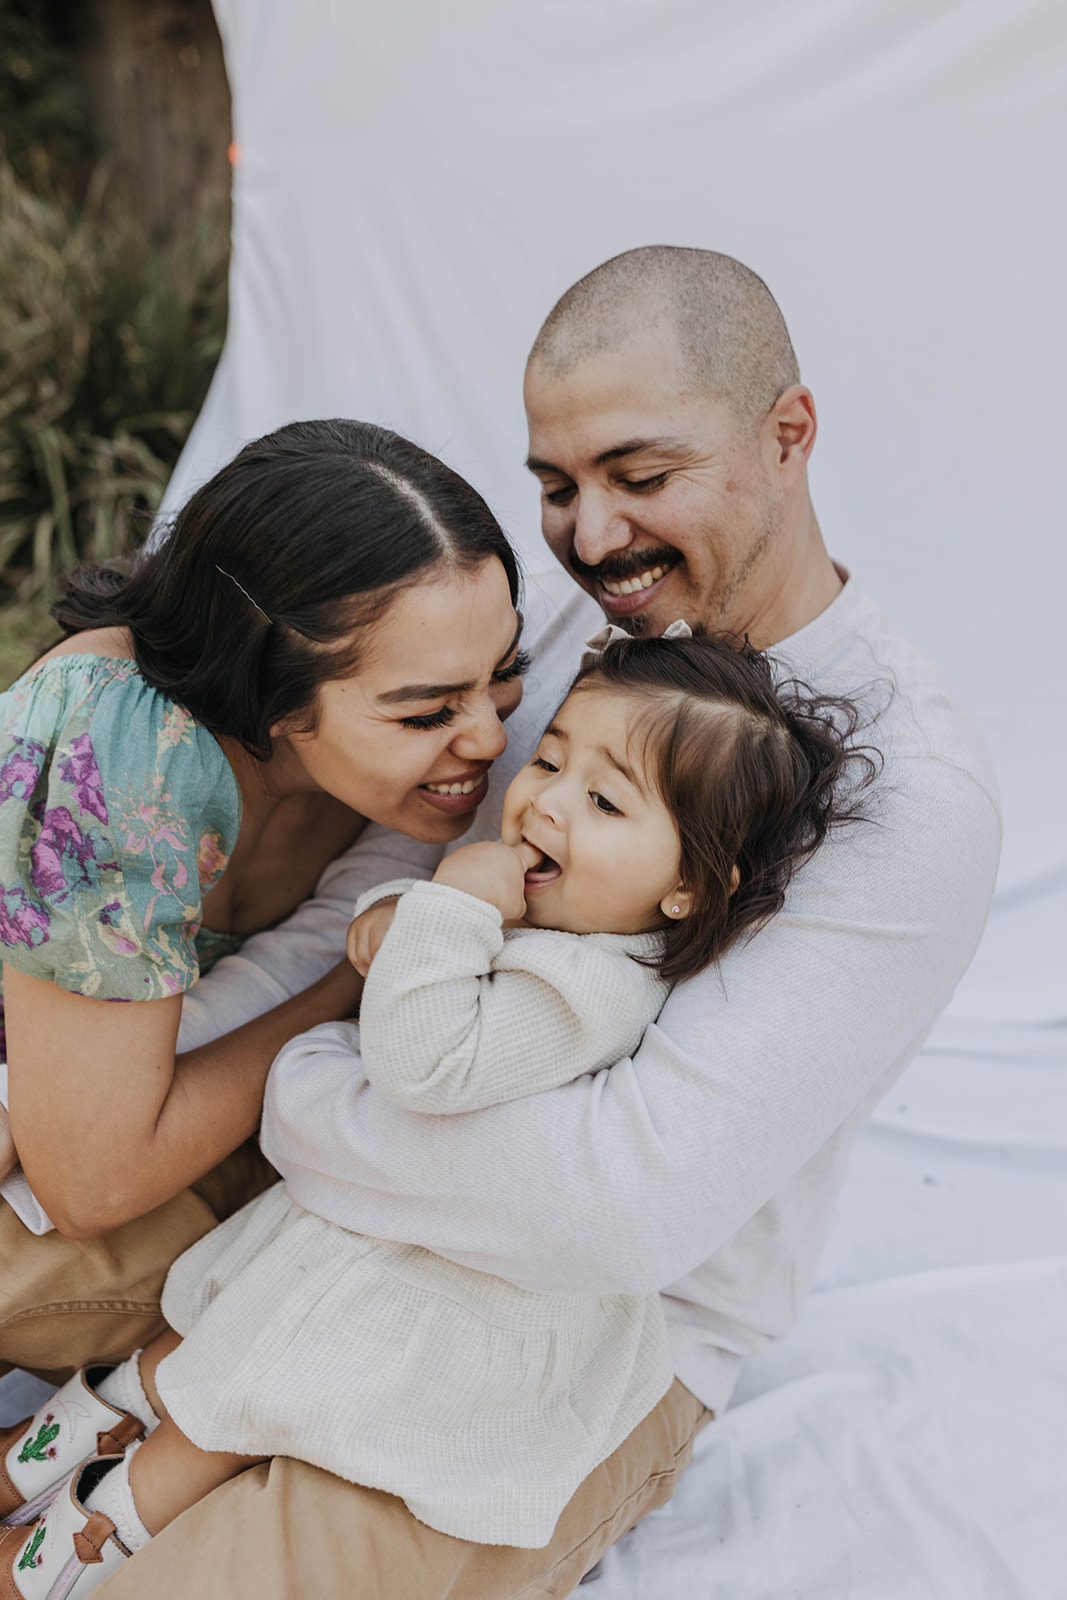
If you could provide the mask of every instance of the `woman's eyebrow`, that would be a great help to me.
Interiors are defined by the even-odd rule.
[[[462,683],[440,684],[415,684],[384,692],[376,697],[379,704],[397,704],[422,700],[433,699],[468,690],[474,685],[469,681]]]
[[[445,684],[415,684],[384,692],[376,697],[379,704],[397,704],[446,697],[452,694],[465,692],[474,686],[473,680],[464,682]],[[524,620],[521,612],[518,616],[517,627],[510,643],[498,662],[498,666],[505,661],[515,650],[521,637]]]

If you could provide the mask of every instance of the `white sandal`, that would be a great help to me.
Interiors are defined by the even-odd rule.
[[[107,1403],[95,1392],[95,1386],[113,1369],[113,1364],[96,1363],[83,1368],[71,1378],[30,1418],[0,1431],[0,1525],[28,1524],[44,1510],[72,1474],[91,1456],[121,1456],[129,1444],[146,1434],[142,1420]]]
[[[105,1474],[121,1463],[123,1456],[95,1457],[76,1472],[66,1490],[57,1494],[43,1516],[30,1527],[7,1527],[0,1531],[0,1600],[80,1600],[109,1578],[125,1563],[131,1553],[118,1537],[113,1522],[101,1511],[88,1511],[82,1501]]]

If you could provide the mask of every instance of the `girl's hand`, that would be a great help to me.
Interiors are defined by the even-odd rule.
[[[514,846],[490,842],[480,842],[461,847],[443,860],[434,875],[433,881],[454,887],[496,906],[505,922],[515,921],[525,914],[524,873],[541,859],[539,852],[524,842]]]
[[[15,1145],[10,1130],[10,1121],[6,1109],[0,1104],[0,1183],[18,1164],[18,1158]]]
[[[395,915],[397,898],[379,901],[369,908],[351,923],[347,935],[346,945],[348,961],[365,978]]]

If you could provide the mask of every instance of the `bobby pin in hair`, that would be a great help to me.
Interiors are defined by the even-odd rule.
[[[234,576],[223,569],[216,563],[216,569],[224,576],[230,579],[253,606],[267,620],[268,624],[273,625],[273,620]]]

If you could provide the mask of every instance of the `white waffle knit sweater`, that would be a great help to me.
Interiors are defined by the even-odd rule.
[[[385,883],[359,897],[356,916],[379,901],[401,895],[394,920],[370,969],[360,1009],[360,1045],[364,1070],[373,1088],[396,1104],[429,1114],[450,1114],[480,1109],[553,1088],[609,1065],[637,1042],[664,1002],[669,989],[641,959],[655,958],[662,948],[659,935],[574,934],[544,929],[504,929],[498,909],[449,885],[402,878]]]
[[[185,1341],[158,1369],[159,1392],[176,1424],[203,1449],[296,1456],[361,1484],[398,1494],[421,1520],[446,1533],[484,1543],[537,1547],[548,1542],[561,1511],[586,1475],[617,1448],[664,1394],[673,1375],[660,1296],[571,1292],[545,1295],[447,1260],[408,1243],[342,1229],[294,1203],[282,1183],[206,1236],[175,1263],[165,1286],[163,1312]],[[284,1049],[271,1072],[274,1079],[296,1076],[306,1101],[301,1133],[309,1143],[324,1135],[317,1060],[333,1071],[339,1036],[346,1042],[348,1071],[423,1122],[489,1108],[596,1071],[635,1047],[667,995],[667,986],[634,956],[654,959],[661,947],[658,935],[581,935],[537,929],[503,930],[498,909],[449,885],[393,882],[360,899],[357,910],[388,894],[403,894],[367,980],[361,1024],[313,1030]]]

